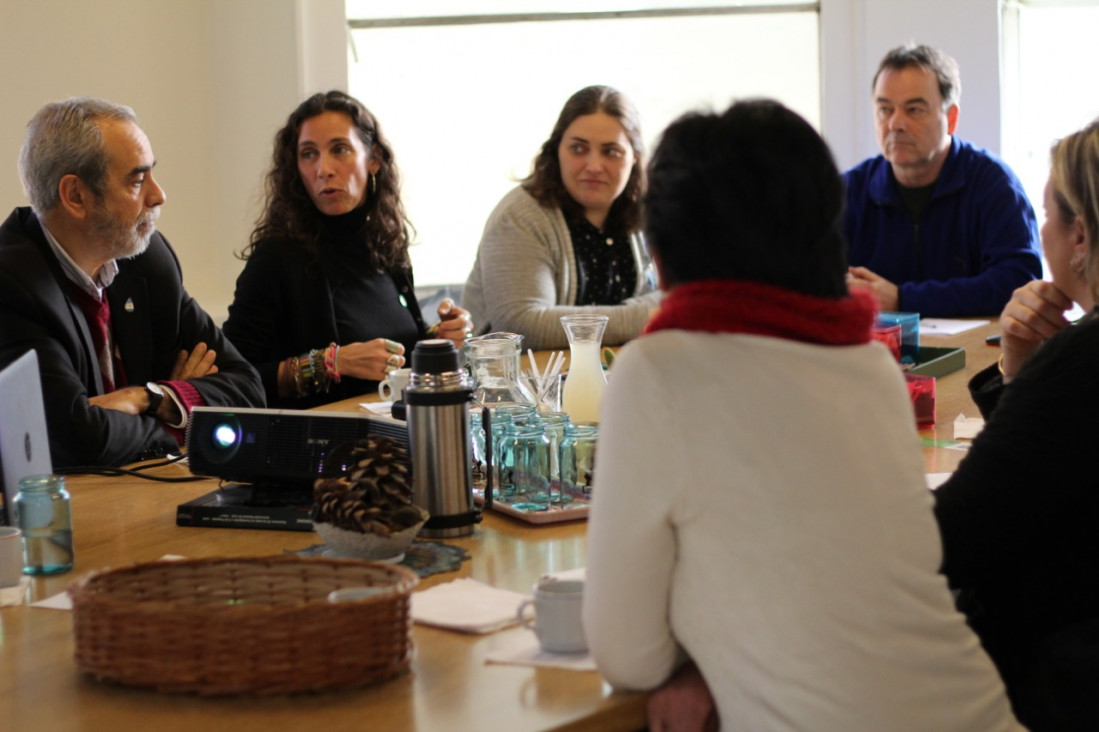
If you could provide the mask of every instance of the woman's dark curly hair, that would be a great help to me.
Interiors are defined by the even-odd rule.
[[[372,158],[378,160],[380,165],[364,204],[369,215],[369,223],[363,230],[363,238],[373,267],[381,271],[395,271],[408,267],[409,224],[399,197],[400,181],[392,150],[372,113],[356,99],[340,91],[315,94],[300,104],[289,117],[284,127],[276,133],[272,166],[266,177],[264,211],[258,218],[248,244],[238,256],[246,260],[261,241],[270,238],[289,239],[315,257],[324,214],[317,209],[303,183],[298,170],[298,142],[301,126],[307,120],[328,111],[343,113],[350,118]]]
[[[613,203],[607,218],[606,228],[615,233],[632,234],[641,228],[641,199],[644,187],[643,144],[641,138],[639,117],[636,110],[620,91],[607,86],[589,86],[572,95],[562,109],[550,137],[542,146],[540,152],[534,161],[531,174],[521,184],[543,207],[558,207],[568,214],[582,217],[584,209],[568,193],[561,178],[559,148],[567,128],[579,117],[602,112],[615,118],[622,125],[634,153],[634,161],[625,189]]]

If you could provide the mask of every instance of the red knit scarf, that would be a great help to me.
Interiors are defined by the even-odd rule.
[[[645,334],[666,329],[676,329],[717,333],[741,333],[769,336],[823,345],[855,345],[869,342],[876,315],[876,302],[871,294],[861,290],[843,298],[823,298],[807,295],[760,283],[729,280],[703,280],[675,287],[665,297],[659,309],[644,330]]]

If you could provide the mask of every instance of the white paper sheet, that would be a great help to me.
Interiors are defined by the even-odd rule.
[[[946,336],[959,334],[989,324],[989,320],[962,320],[956,319],[922,318],[919,322],[920,334]]]

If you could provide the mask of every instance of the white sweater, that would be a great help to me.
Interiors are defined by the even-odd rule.
[[[670,676],[686,654],[695,660],[716,698],[724,728],[732,730],[1001,730],[1018,728],[995,668],[954,606],[940,568],[941,545],[925,483],[913,415],[899,370],[881,345],[826,347],[758,336],[662,331],[629,344],[616,360],[604,400],[589,534],[584,622],[592,653],[607,681],[621,689],[653,689]]]
[[[461,305],[469,311],[478,332],[503,331],[524,335],[524,346],[536,349],[561,348],[569,344],[559,319],[563,315],[583,313],[605,314],[610,317],[603,339],[604,345],[618,345],[638,334],[661,297],[647,280],[646,270],[650,260],[640,236],[630,237],[638,277],[634,296],[614,306],[576,306],[578,274],[575,253],[564,216],[559,208],[545,209],[524,189],[517,186],[502,199],[487,220],[474,265],[463,290]]]

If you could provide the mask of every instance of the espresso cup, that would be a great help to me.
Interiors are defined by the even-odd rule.
[[[583,593],[583,581],[573,580],[544,579],[533,587],[533,599],[522,602],[517,609],[518,620],[523,627],[534,631],[543,650],[554,653],[579,653],[587,651],[587,644],[583,632],[581,616]],[[535,616],[532,621],[526,610],[533,605]]]
[[[0,527],[0,587],[11,587],[19,584],[23,575],[24,561],[22,535],[20,529],[12,527]]]
[[[394,401],[402,398],[403,391],[408,385],[412,368],[406,367],[405,368],[397,369],[388,374],[378,385],[378,395],[384,401]]]

